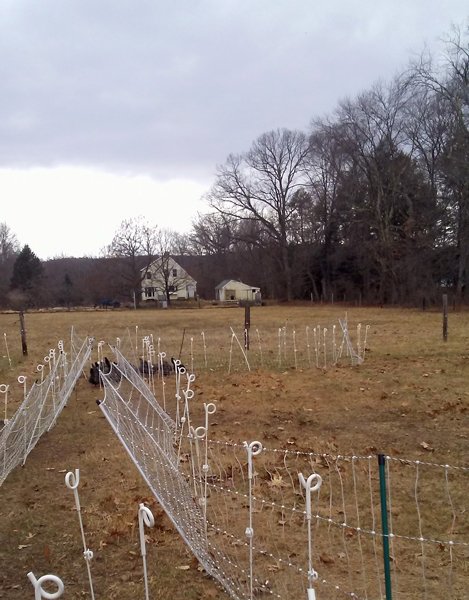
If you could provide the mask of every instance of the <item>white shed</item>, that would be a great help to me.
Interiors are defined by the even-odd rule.
[[[251,286],[237,280],[227,279],[218,284],[215,289],[216,295],[216,299],[220,301],[235,301],[246,300],[260,303],[261,299],[260,287]]]

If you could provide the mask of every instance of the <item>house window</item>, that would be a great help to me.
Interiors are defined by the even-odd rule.
[[[146,279],[148,280],[152,278],[151,274],[148,270],[146,273]]]
[[[177,277],[178,274],[177,269],[178,268],[174,268],[173,267],[172,272],[173,277]]]
[[[145,295],[148,299],[148,297],[153,297],[154,295],[154,289],[156,288],[150,287],[146,287],[145,290]]]
[[[169,285],[168,288],[168,292],[172,293],[175,292],[176,292],[176,287],[173,285]]]

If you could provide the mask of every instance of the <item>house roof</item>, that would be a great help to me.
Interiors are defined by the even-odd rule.
[[[231,279],[224,279],[214,288],[216,289],[220,289],[226,286],[226,284],[230,282],[231,281],[235,281]]]
[[[238,280],[230,279],[225,279],[216,286],[215,289],[221,289],[225,287],[231,282],[242,285],[246,288],[253,289],[260,289],[259,287],[246,284]]]
[[[178,257],[177,256],[178,260],[172,255],[169,256],[169,257],[171,261],[185,272],[189,278],[195,281],[196,281],[190,274],[187,269],[185,264],[181,264],[186,261],[182,260],[187,257]],[[142,271],[140,272],[147,271],[156,263],[161,260],[162,256],[158,256],[147,266],[145,266],[139,270]]]

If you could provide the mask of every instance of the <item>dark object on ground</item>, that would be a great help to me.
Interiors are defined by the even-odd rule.
[[[142,374],[158,374],[160,371],[160,364],[152,364],[147,361],[140,358],[140,361],[138,371]],[[163,359],[162,365],[162,369],[163,375],[171,375],[173,371],[173,366],[169,363]]]
[[[88,381],[94,385],[99,385],[101,373],[106,374],[110,374],[111,379],[116,382],[120,381],[122,376],[120,371],[116,368],[113,368],[117,365],[115,363],[111,363],[106,356],[102,361],[96,362],[92,365],[90,369],[90,373]]]
[[[118,301],[107,298],[106,298],[99,300],[99,301],[96,305],[95,303],[95,308],[99,307],[102,308],[119,308],[120,306],[120,302]]]
[[[175,360],[172,356],[171,358],[171,362],[173,365],[174,370],[178,369],[179,372],[184,371],[182,372],[186,372],[187,370],[185,366],[181,363],[178,365],[176,365],[176,358]]]

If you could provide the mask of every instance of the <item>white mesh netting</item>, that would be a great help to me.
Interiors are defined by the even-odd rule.
[[[164,373],[149,368],[145,382],[119,351],[115,349],[116,366],[102,376],[105,395],[100,407],[132,459],[185,541],[209,574],[216,578],[232,598],[252,598],[262,594],[280,598],[294,598],[314,587],[319,598],[377,599],[385,597],[382,552],[383,535],[380,518],[380,483],[376,456],[347,456],[261,447],[261,443],[236,443],[210,439],[210,416],[216,411],[213,404],[204,405],[205,418],[201,424],[193,422],[191,412],[193,375],[176,368],[174,396],[165,388]],[[468,583],[466,570],[469,526],[465,518],[468,469],[385,457],[388,486],[390,559],[394,597],[405,600],[440,596],[443,590],[446,598],[462,600]],[[299,474],[306,480],[312,473],[321,476],[322,486],[311,494],[311,511],[309,519],[307,495]],[[154,398],[154,376],[161,379],[164,408]]]
[[[24,385],[24,399],[13,417],[5,423],[3,428],[0,432],[0,486],[8,475],[16,466],[25,462],[27,457],[42,435],[53,426],[66,403],[91,354],[91,343],[89,339],[80,340],[72,330],[70,349],[68,353],[65,351],[64,342],[60,341],[56,349],[51,349],[44,359],[44,364],[38,365],[37,372],[38,378],[27,392],[27,378],[21,375],[17,380]]]

